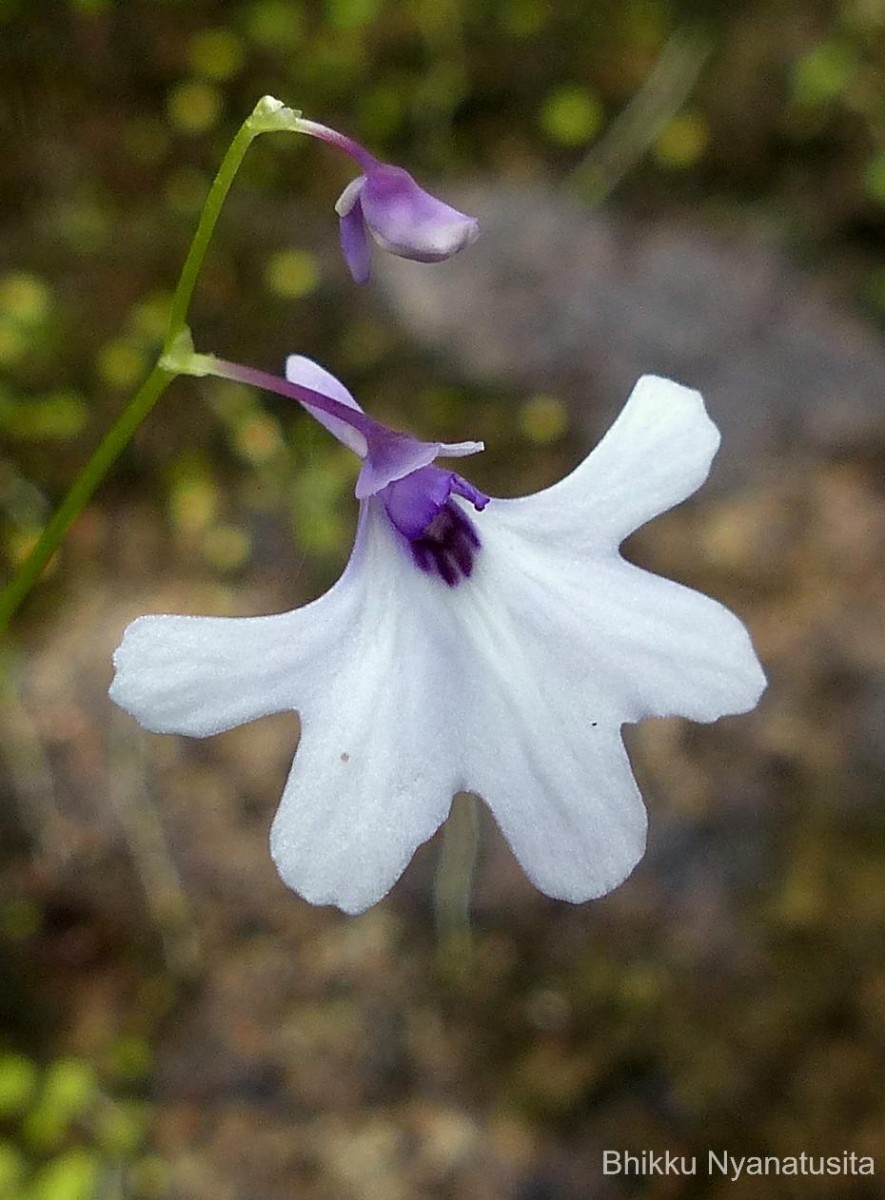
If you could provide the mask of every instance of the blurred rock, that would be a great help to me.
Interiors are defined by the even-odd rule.
[[[388,258],[377,274],[388,302],[411,336],[448,356],[473,381],[556,392],[569,402],[581,427],[596,436],[606,427],[640,374],[661,373],[702,390],[730,450],[717,466],[718,479],[734,480],[750,471],[752,457],[821,451],[838,455],[885,439],[885,345],[877,330],[859,317],[841,311],[822,286],[789,263],[781,251],[764,242],[715,235],[697,224],[665,218],[645,225],[610,212],[593,212],[543,185],[482,182],[454,199],[482,219],[482,238],[464,254],[428,270]]]

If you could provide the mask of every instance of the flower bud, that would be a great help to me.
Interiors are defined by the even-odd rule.
[[[383,249],[398,256],[421,262],[438,262],[449,258],[478,237],[479,227],[477,220],[449,206],[422,189],[405,169],[378,162],[347,186],[337,202],[336,209],[341,219],[341,242],[343,251],[354,279],[360,283],[366,282],[370,274],[370,258],[366,229]]]

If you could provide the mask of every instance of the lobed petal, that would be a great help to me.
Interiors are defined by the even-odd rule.
[[[324,395],[359,412],[363,411],[347,389],[336,377],[313,360],[305,356],[292,354],[286,358],[285,375],[288,382]],[[315,407],[310,407],[311,415],[340,441],[362,458],[366,457],[368,450],[366,438],[363,434],[337,417],[323,412]]]
[[[375,495],[393,482],[403,479],[410,474],[431,464],[438,455],[439,444],[422,442],[407,435],[378,426],[377,433],[371,440],[370,449],[356,482],[355,494],[358,499],[363,500]]]
[[[484,442],[480,441],[464,441],[457,443],[436,443],[438,455],[442,457],[466,457],[483,451],[485,447]]]
[[[382,897],[399,876],[418,845],[432,835],[445,818],[459,784],[458,674],[449,667],[458,645],[458,631],[447,609],[425,605],[427,578],[415,569],[403,540],[393,533],[379,500],[364,504],[355,547],[346,571],[332,590],[315,602],[291,613],[259,618],[144,617],[130,624],[116,653],[111,697],[151,731],[204,737],[268,713],[293,709],[301,716],[301,735],[295,759],[271,833],[271,851],[283,881],[313,903],[332,903],[349,912],[362,911]]]
[[[368,418],[347,389],[335,376],[311,359],[300,355],[289,355],[286,361],[286,378],[288,382],[314,393],[313,401],[301,397],[301,402],[320,423],[364,460],[354,491],[358,499],[365,499],[377,493],[388,485],[433,462],[437,456],[463,457],[483,450],[483,443],[474,441],[455,443],[423,442],[408,435],[388,428]],[[356,429],[340,416],[327,413],[318,405],[324,398],[346,406],[360,414],[360,429]],[[268,386],[272,380],[258,372],[240,370],[239,377],[249,378],[259,386]]]
[[[464,649],[459,662],[471,734],[465,743],[465,787],[485,800],[528,877],[547,895],[577,903],[607,893],[627,877],[644,853],[647,817],[621,738],[620,721],[613,705],[594,702],[600,693],[586,691],[586,683],[595,673],[594,657],[582,657],[582,648],[548,624],[552,606],[542,600],[526,625],[522,604],[513,602],[521,587],[520,563],[494,562],[495,528],[482,517],[476,519],[484,543],[469,585],[458,590]]]
[[[344,189],[335,204],[335,212],[342,218],[352,212],[354,208],[358,206],[361,194],[366,182],[366,175],[361,175],[351,181]]]
[[[645,375],[636,384],[622,412],[592,452],[569,476],[542,492],[507,504],[532,506],[531,522],[543,539],[576,557],[616,548],[630,532],[689,497],[705,481],[720,441],[719,431],[707,415],[700,393],[663,378]]]
[[[211,736],[264,715],[301,708],[305,697],[313,694],[308,681],[325,673],[354,614],[355,582],[360,576],[357,547],[338,582],[322,597],[299,609],[276,615],[243,618],[155,615],[140,617],[126,628],[121,644],[114,653],[115,674],[108,694],[149,731],[199,737]]]
[[[371,255],[362,208],[358,199],[355,204],[340,217],[339,228],[341,248],[353,279],[358,284],[363,285],[369,281],[371,274]]]
[[[468,743],[464,785],[485,799],[529,877],[547,894],[576,903],[605,893],[625,879],[643,853],[647,817],[621,740],[621,725],[647,716],[677,714],[706,721],[752,708],[765,688],[765,678],[742,623],[711,598],[631,566],[612,551],[606,560],[576,559],[545,540],[529,497],[521,506],[494,500],[475,521],[483,546],[470,581],[454,598],[469,654],[459,664],[472,726],[483,734]]]
[[[546,895],[576,904],[605,895],[626,879],[643,856],[646,843],[647,815],[618,729],[593,726],[582,714],[567,707],[573,696],[563,690],[558,703],[546,710],[546,721],[519,709],[515,693],[508,694],[509,703],[496,711],[497,723],[487,731],[497,746],[495,761],[485,752],[474,765],[469,788],[484,799],[527,876]]]
[[[114,655],[115,676],[110,689],[110,697],[152,732],[206,737],[269,714],[297,707],[298,675],[322,650],[323,638],[333,634],[341,615],[330,591],[324,599],[295,612],[257,618],[232,618],[160,615],[142,617],[131,623]]]
[[[352,608],[346,631],[328,650],[323,666],[304,681],[302,738],[271,833],[271,851],[283,881],[311,902],[335,904],[346,912],[360,912],[381,898],[401,874],[418,845],[433,835],[448,813],[453,795],[459,788],[459,678],[450,661],[459,645],[451,613],[437,606],[426,609],[427,578],[412,565],[400,539],[395,536],[378,500],[364,505],[355,557],[361,565],[350,581]]]
[[[363,214],[367,225],[377,243],[388,252],[416,261],[435,262],[449,258],[478,237],[479,226],[477,221],[439,200],[422,189],[404,169],[381,163],[368,173],[360,195]]]
[[[564,682],[571,678],[583,708],[618,724],[653,716],[679,715],[703,722],[754,708],[767,683],[744,625],[732,612],[710,597],[627,563],[614,550],[581,559],[549,538],[545,519],[535,523],[532,496],[520,504],[494,500],[478,527],[488,548],[482,570],[494,570],[514,625],[524,630],[529,644],[546,644]],[[576,521],[574,540],[583,533]]]

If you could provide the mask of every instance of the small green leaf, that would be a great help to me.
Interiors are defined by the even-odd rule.
[[[864,180],[867,193],[877,204],[885,205],[885,151],[879,151],[869,162],[864,173]]]
[[[23,1156],[15,1146],[6,1141],[0,1141],[0,1200],[16,1200],[21,1194],[21,1184],[26,1173],[26,1164]]]
[[[29,1105],[36,1091],[39,1075],[39,1071],[35,1063],[25,1056],[14,1054],[7,1054],[0,1057],[0,1119],[7,1119],[23,1112]]]
[[[586,88],[572,85],[559,87],[549,93],[542,107],[539,118],[542,127],[550,139],[563,145],[576,146],[587,142],[598,132],[603,120],[603,107],[596,95]]]
[[[853,47],[837,41],[825,41],[820,43],[802,57],[794,67],[792,85],[794,99],[800,103],[814,106],[828,104],[840,98],[855,78],[858,68],[857,54]]]
[[[99,1164],[95,1155],[83,1149],[75,1149],[55,1158],[38,1173],[27,1192],[25,1200],[95,1200],[99,1179]]]

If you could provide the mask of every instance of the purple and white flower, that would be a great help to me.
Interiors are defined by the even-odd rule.
[[[715,600],[626,563],[617,550],[628,533],[693,493],[705,479],[720,439],[698,393],[655,376],[642,377],[607,436],[571,474],[543,492],[516,499],[490,499],[456,473],[432,465],[437,455],[472,453],[482,445],[425,443],[386,429],[367,417],[339,382],[311,361],[294,356],[287,364],[287,383],[224,363],[218,372],[294,396],[364,460],[357,487],[361,510],[355,544],[341,579],[323,597],[291,613],[244,619],[165,615],[142,617],[129,626],[116,655],[112,698],[150,730],[204,737],[270,713],[296,709],[301,719],[301,739],[271,834],[271,851],[284,882],[310,901],[358,913],[380,899],[396,881],[415,851],[446,819],[454,793],[471,791],[484,799],[529,877],[549,895],[577,903],[603,894],[624,881],[644,852],[646,815],[621,738],[621,724],[672,713],[707,722],[754,707],[766,682],[743,624]]]
[[[358,163],[363,173],[347,185],[336,204],[340,225],[341,247],[356,283],[367,283],[371,272],[371,259],[367,230],[383,249],[395,255],[421,262],[438,262],[449,258],[478,237],[480,228],[476,219],[460,212],[423,190],[404,169],[380,161],[353,139],[317,123],[298,117],[296,129],[340,148]]]

